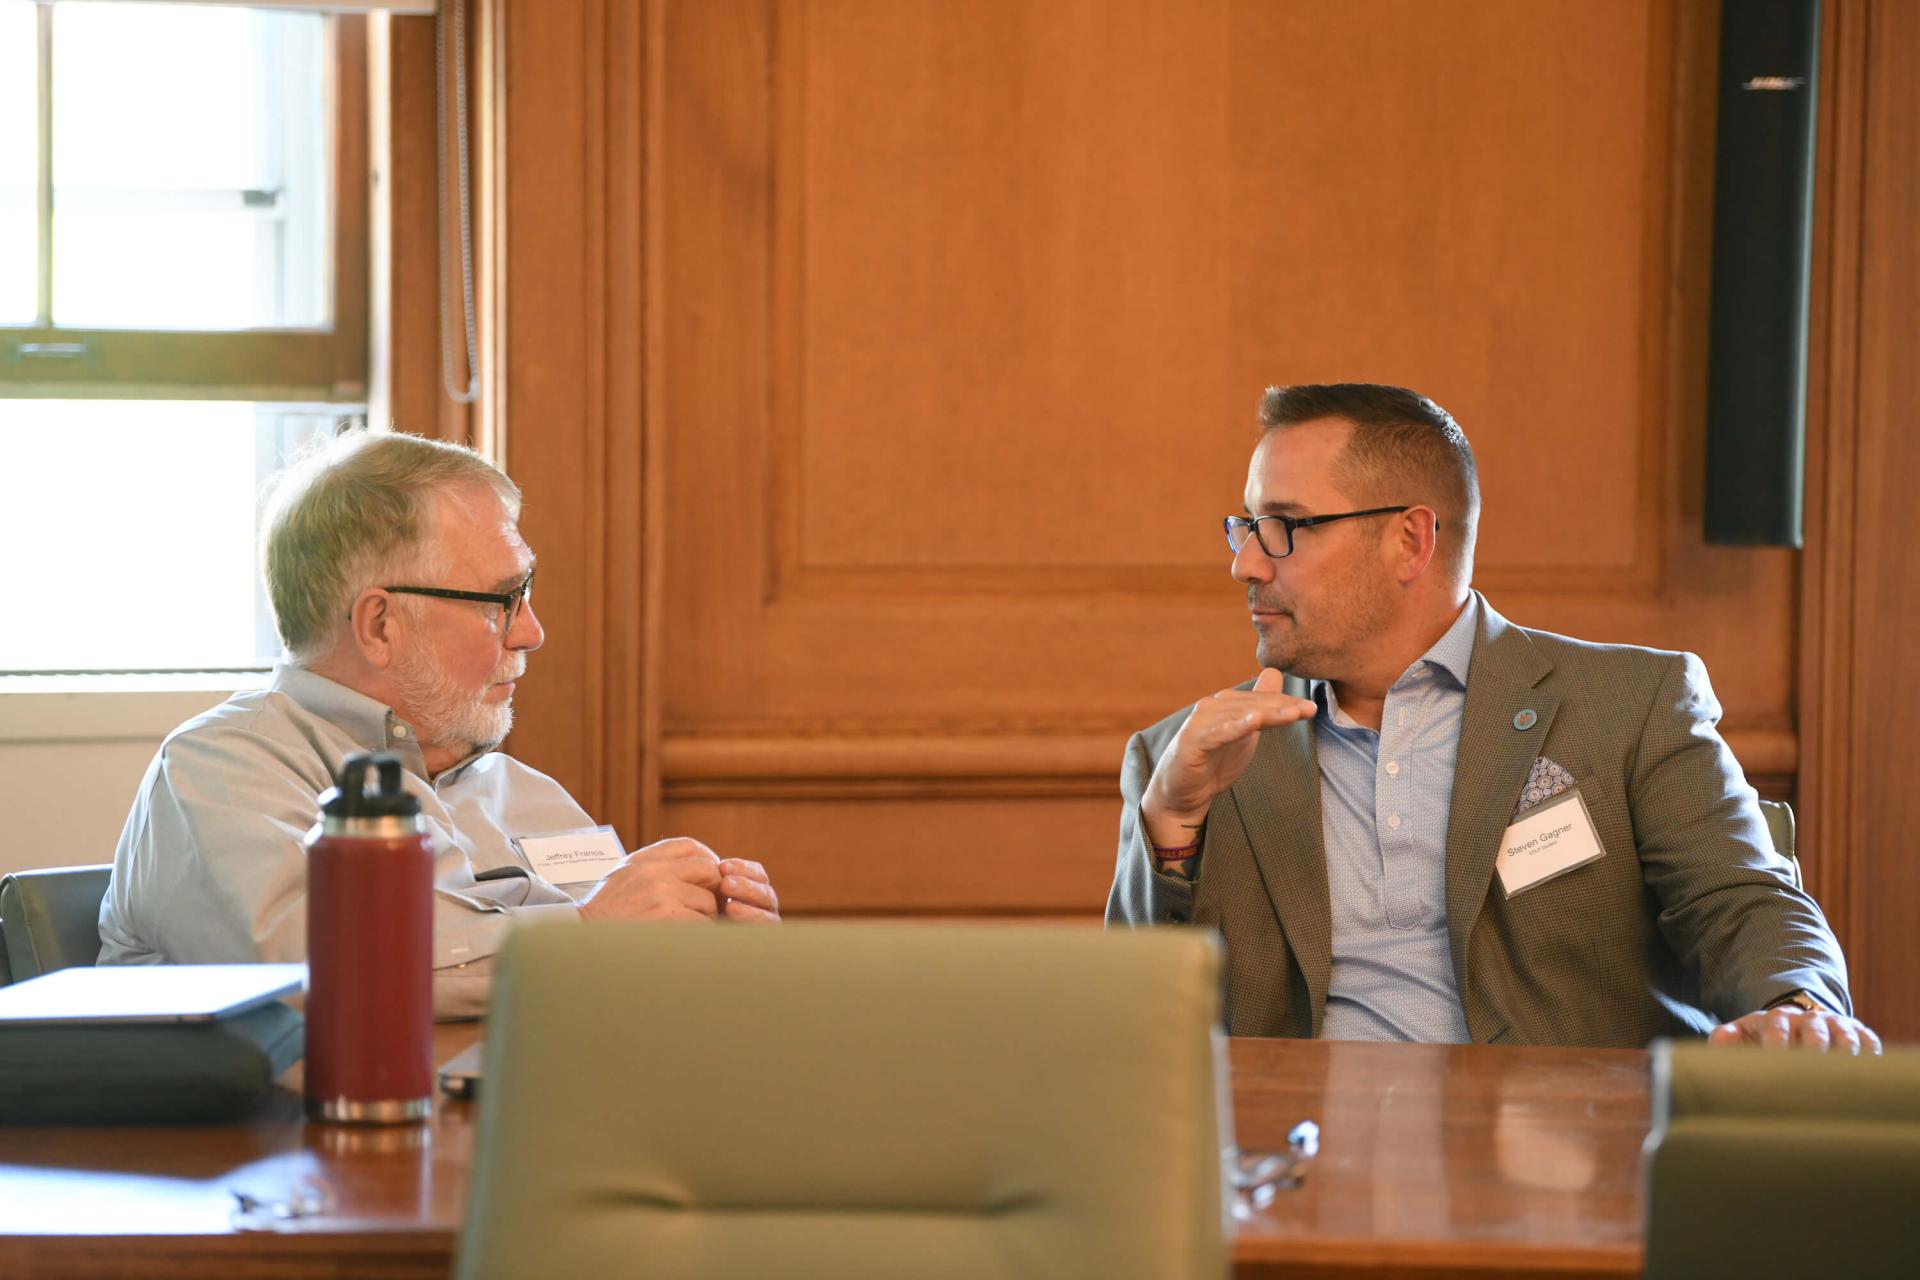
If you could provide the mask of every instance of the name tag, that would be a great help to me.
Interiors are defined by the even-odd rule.
[[[576,884],[597,881],[619,864],[626,854],[613,827],[603,825],[592,829],[546,836],[516,838],[512,843],[536,874],[556,885]]]
[[[1509,900],[1526,890],[1599,859],[1604,853],[1581,793],[1576,788],[1529,810],[1505,830],[1496,864],[1504,894]]]

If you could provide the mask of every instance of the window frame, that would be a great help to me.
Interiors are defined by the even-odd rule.
[[[0,399],[179,399],[364,404],[368,398],[370,171],[367,32],[365,16],[333,14],[326,19],[326,69],[333,108],[329,144],[332,155],[333,298],[331,326],[323,328],[257,328],[207,331],[76,328],[49,323],[45,277],[51,266],[51,88],[49,75],[53,5],[38,7],[39,261],[41,314],[32,325],[0,325]]]

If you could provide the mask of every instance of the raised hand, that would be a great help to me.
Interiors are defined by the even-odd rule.
[[[1200,702],[1160,756],[1142,799],[1142,814],[1148,839],[1159,848],[1174,848],[1190,843],[1204,821],[1211,802],[1240,776],[1253,759],[1261,730],[1313,717],[1316,711],[1314,702],[1284,694],[1282,672],[1270,668],[1263,670],[1250,690],[1225,689]]]

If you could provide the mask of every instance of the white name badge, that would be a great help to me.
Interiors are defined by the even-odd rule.
[[[546,836],[517,838],[512,842],[534,872],[555,885],[577,884],[597,881],[619,864],[626,854],[612,826],[603,825],[597,828]]]
[[[1509,899],[1528,889],[1599,859],[1606,853],[1597,836],[1587,807],[1577,788],[1529,810],[1507,828],[1502,837],[1497,866],[1504,894]]]

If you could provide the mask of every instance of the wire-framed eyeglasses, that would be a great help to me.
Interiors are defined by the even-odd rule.
[[[499,610],[500,630],[503,635],[512,629],[523,603],[529,598],[535,575],[531,570],[520,583],[510,591],[503,593],[480,592],[443,588],[402,585],[389,585],[381,588],[389,593],[418,595],[435,598],[494,604]]]
[[[1410,504],[1374,508],[1349,512],[1303,517],[1279,515],[1248,516],[1228,516],[1223,520],[1228,546],[1237,555],[1251,537],[1256,540],[1262,552],[1270,559],[1286,558],[1294,552],[1294,534],[1296,530],[1361,517],[1404,512],[1411,509]],[[1261,525],[1273,526],[1284,532],[1284,544],[1278,549],[1267,540]]]

